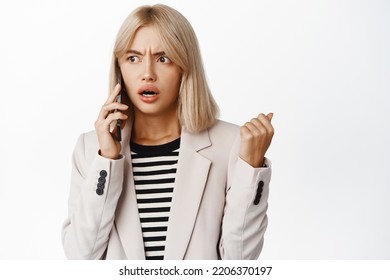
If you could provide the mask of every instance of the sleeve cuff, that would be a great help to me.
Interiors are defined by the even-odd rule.
[[[118,158],[114,159],[107,158],[102,156],[101,154],[101,150],[99,148],[98,152],[98,156],[105,159],[114,161],[119,160],[123,158],[123,155],[121,154],[119,154]]]
[[[248,188],[253,188],[257,186],[257,182],[260,181],[260,178],[269,177],[269,173],[271,172],[271,162],[269,159],[265,158],[264,162],[266,167],[255,168],[250,165],[246,162],[240,158],[238,158],[234,171],[235,175],[233,181],[231,185],[232,187],[236,186]]]

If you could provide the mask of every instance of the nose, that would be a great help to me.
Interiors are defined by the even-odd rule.
[[[153,60],[149,57],[145,59],[144,60],[145,66],[144,70],[144,74],[143,75],[142,80],[147,82],[154,81],[155,81],[157,77],[155,72]]]

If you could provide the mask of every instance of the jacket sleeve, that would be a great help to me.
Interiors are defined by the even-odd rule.
[[[271,176],[271,163],[266,157],[265,161],[266,167],[258,168],[254,168],[238,157],[237,144],[230,155],[228,174],[228,181],[224,214],[222,224],[222,232],[219,246],[221,258],[238,260],[245,259],[257,259],[261,252],[264,240],[264,234],[266,230],[268,222],[266,213],[268,206],[269,187]]]
[[[122,190],[123,178],[124,158],[116,160],[111,160],[103,157],[98,154],[98,148],[90,147],[86,147],[87,141],[87,135],[83,134],[79,138],[73,153],[72,163],[71,184],[68,205],[68,216],[63,225],[62,230],[62,239],[65,255],[70,259],[103,259],[107,246],[110,232],[113,225],[117,203]],[[92,149],[96,150],[96,154],[90,155],[86,152]]]

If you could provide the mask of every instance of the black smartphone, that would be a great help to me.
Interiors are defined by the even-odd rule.
[[[124,91],[124,85],[122,79],[122,75],[120,70],[118,66],[118,81],[117,81],[120,85],[121,86],[121,90],[117,97],[116,102],[122,103],[122,95]],[[117,128],[116,133],[117,137],[116,135],[118,141],[121,141],[121,130],[122,120],[118,119],[116,125]]]

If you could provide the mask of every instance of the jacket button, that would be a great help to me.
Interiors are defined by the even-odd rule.
[[[260,201],[261,197],[264,184],[264,182],[263,181],[259,181],[258,186],[256,193],[255,199],[254,201],[254,205],[258,205]]]
[[[96,192],[99,196],[103,195],[104,192],[103,189],[97,189]]]
[[[97,189],[104,189],[104,183],[98,183],[97,185]]]
[[[260,194],[260,197],[263,189],[264,183],[265,182],[261,181],[258,183],[257,194]]]
[[[102,177],[106,177],[107,176],[107,172],[105,170],[101,170],[100,173],[101,178]]]
[[[107,180],[103,177],[99,177],[98,182],[104,184],[106,181]]]

